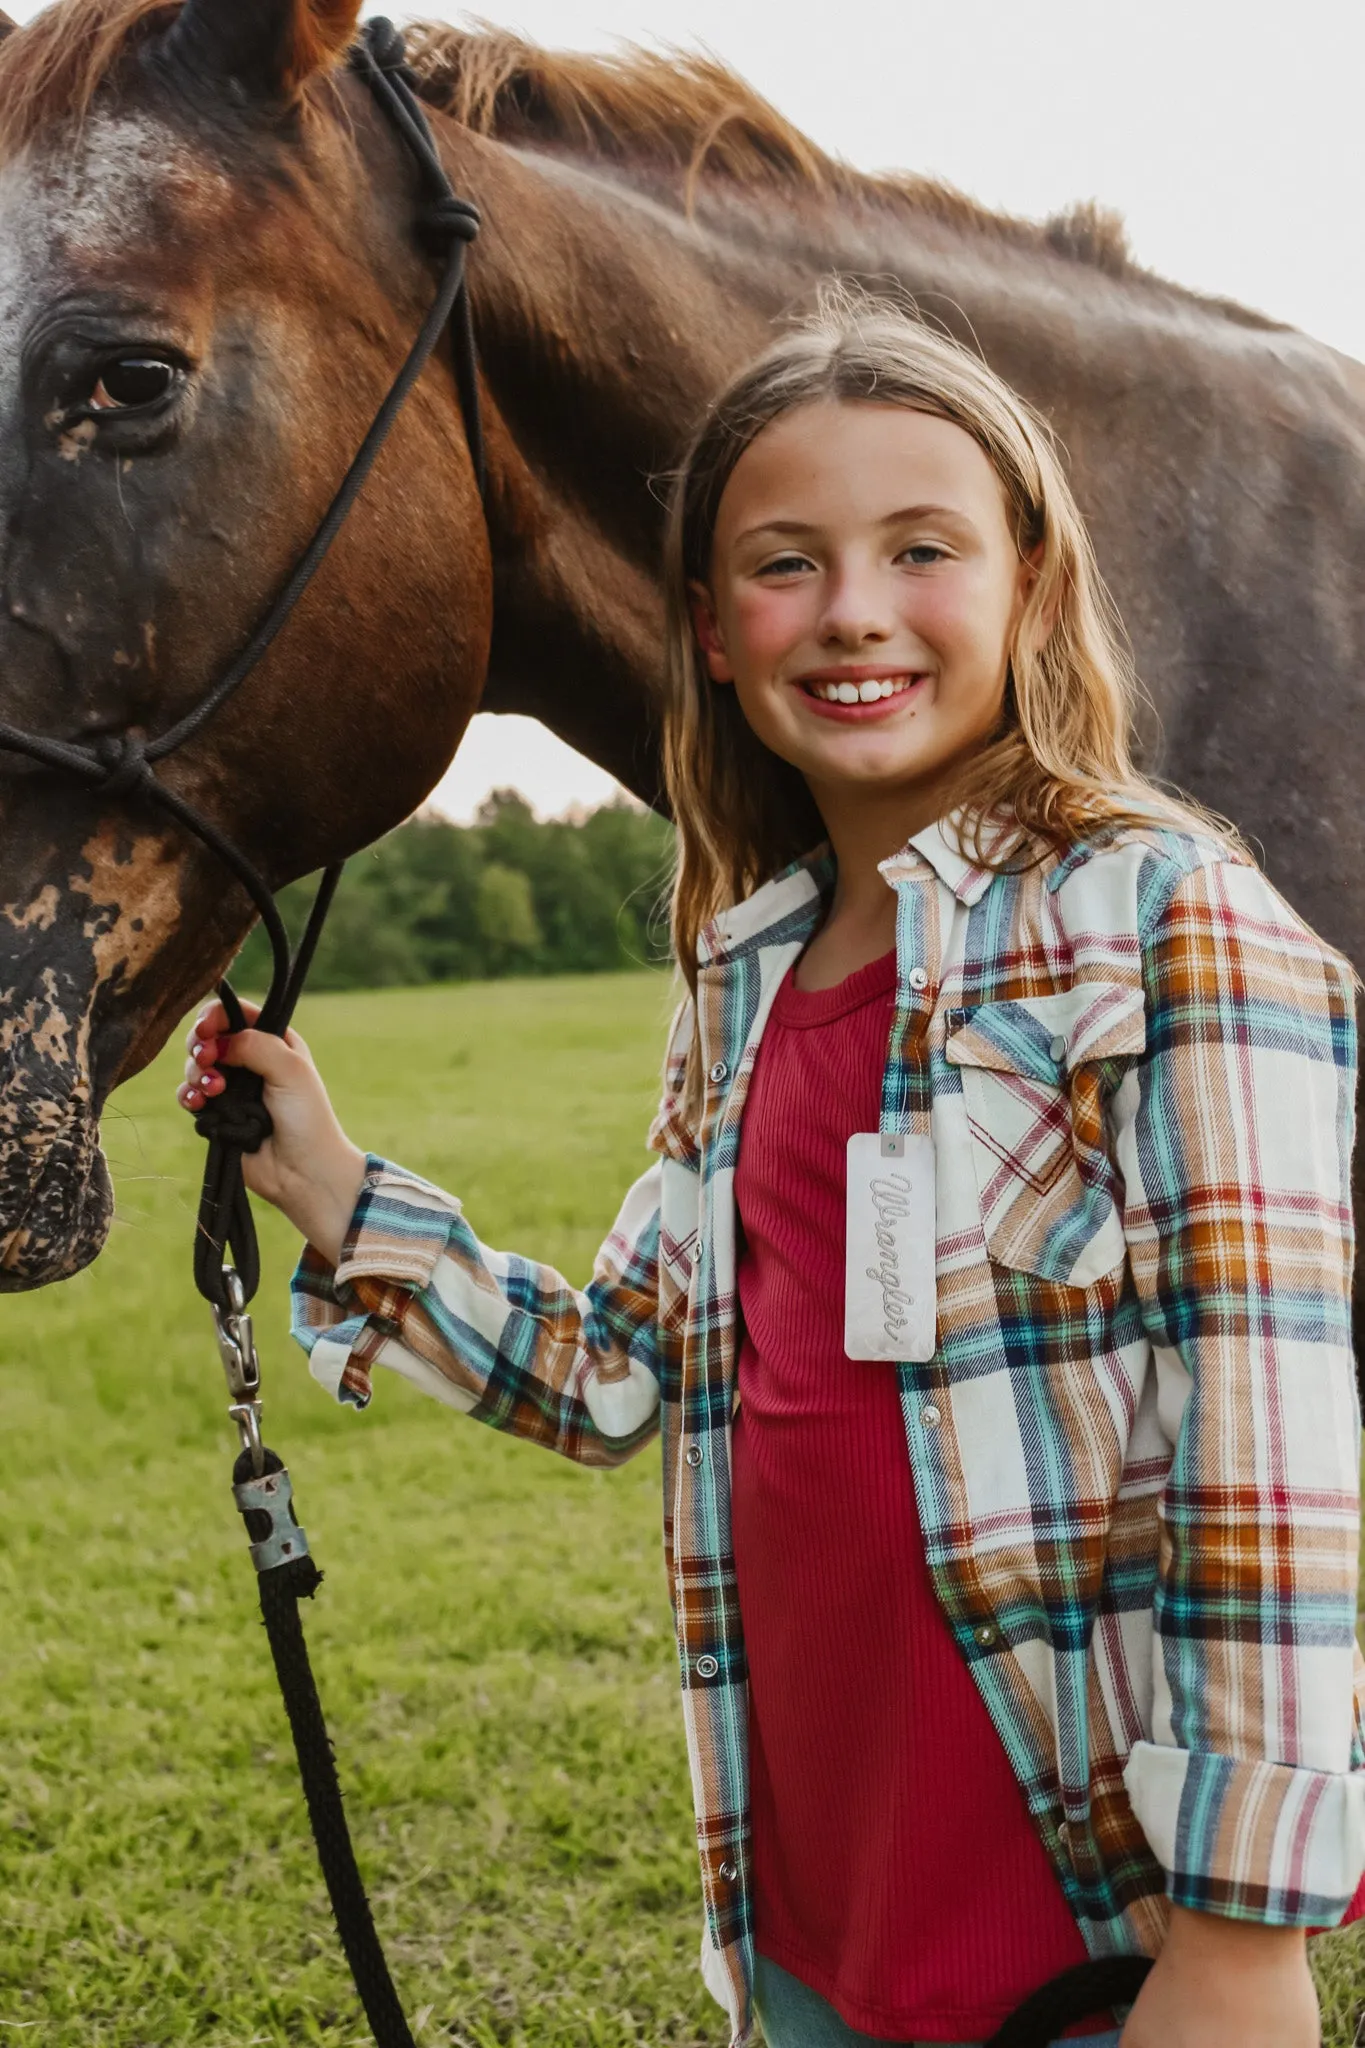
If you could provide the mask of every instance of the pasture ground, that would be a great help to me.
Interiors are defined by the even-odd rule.
[[[318,1878],[228,1478],[233,1445],[207,1312],[192,1291],[187,1262],[201,1147],[171,1097],[175,1048],[118,1095],[105,1125],[120,1206],[110,1248],[96,1269],[38,1297],[6,1299],[0,1414],[7,1492],[0,1547],[0,2040],[22,2048],[291,2048],[365,2043]],[[311,1383],[284,1326],[292,1234],[269,1211],[261,1216],[267,1275],[257,1304],[270,1438],[286,1456],[326,1582],[307,1623],[374,1907],[421,2043],[481,2048],[716,2048],[724,2029],[695,1972],[700,1907],[659,1535],[657,1451],[612,1474],[589,1474],[448,1415],[387,1376],[365,1417],[335,1409]],[[642,1153],[669,991],[662,977],[644,974],[315,997],[300,1018],[356,1138],[460,1190],[488,1240],[533,1249],[581,1278]],[[1327,2048],[1349,2048],[1365,2011],[1365,1941],[1350,1931],[1315,1944]]]

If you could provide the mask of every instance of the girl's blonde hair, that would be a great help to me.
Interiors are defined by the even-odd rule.
[[[667,655],[664,720],[664,775],[679,838],[671,928],[678,965],[695,996],[698,936],[707,921],[817,844],[824,829],[802,776],[758,741],[740,711],[735,690],[709,680],[693,630],[688,585],[711,583],[714,525],[723,490],[741,455],[763,428],[793,408],[821,400],[898,404],[954,421],[983,448],[1000,481],[1020,555],[1033,558],[1037,572],[1015,632],[1002,726],[964,769],[946,807],[961,808],[975,855],[989,859],[980,839],[988,813],[1004,809],[1029,833],[1061,849],[1100,827],[1163,818],[1235,839],[1226,823],[1168,794],[1138,771],[1132,759],[1133,718],[1140,693],[1121,624],[1046,423],[974,353],[898,308],[831,286],[814,314],[738,375],[709,407],[676,472],[666,530]]]

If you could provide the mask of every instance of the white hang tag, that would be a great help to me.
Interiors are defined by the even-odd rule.
[[[857,1132],[847,1140],[845,1351],[850,1359],[924,1362],[934,1357],[936,1332],[935,1164],[933,1138]]]

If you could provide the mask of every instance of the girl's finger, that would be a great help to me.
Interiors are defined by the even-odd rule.
[[[200,1037],[226,1035],[229,1020],[224,1006],[220,999],[211,998],[202,1005],[191,1028],[193,1035]],[[241,1000],[241,1010],[249,1028],[259,1016],[261,1006],[248,1000]]]
[[[215,999],[205,1004],[196,1016],[191,1026],[190,1036],[200,1038],[217,1035],[226,1029],[227,1021],[225,1009],[221,1002]]]
[[[267,1083],[286,1086],[298,1078],[297,1053],[276,1035],[249,1029],[243,1032],[220,1038],[217,1048],[219,1066],[242,1066],[261,1075]]]

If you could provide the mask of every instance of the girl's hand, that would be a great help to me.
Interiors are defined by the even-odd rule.
[[[1170,1932],[1122,2031],[1119,2048],[1320,2048],[1321,2028],[1316,1990],[1308,1967],[1304,1931],[1233,1921],[1215,1914],[1173,1907]]]
[[[247,1188],[277,1206],[334,1266],[363,1182],[365,1155],[344,1134],[305,1041],[291,1028],[284,1038],[250,1029],[229,1035],[223,1004],[215,1000],[203,1008],[189,1034],[185,1079],[176,1092],[181,1106],[193,1113],[222,1092],[226,1084],[220,1067],[237,1064],[264,1077],[264,1103],[274,1123],[273,1135],[256,1151],[242,1157]],[[259,1005],[243,1004],[250,1025],[259,1014]]]

